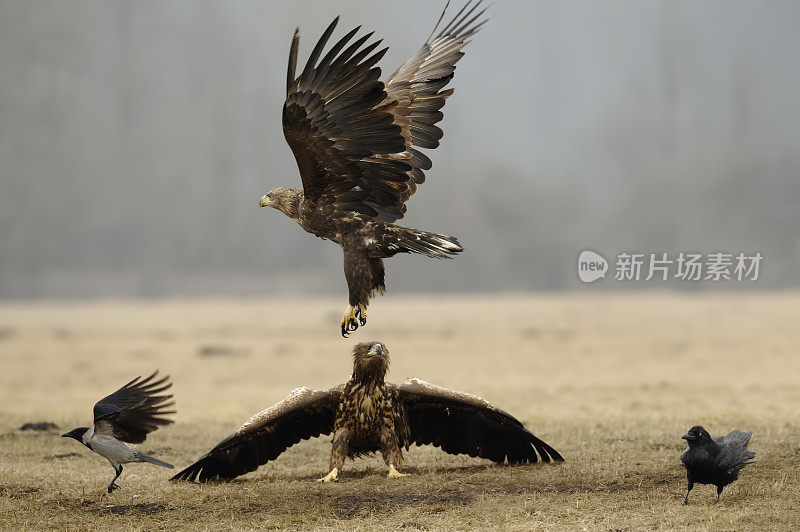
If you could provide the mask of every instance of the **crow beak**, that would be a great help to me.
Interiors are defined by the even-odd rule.
[[[687,433],[680,437],[688,441],[694,438],[688,433]]]
[[[61,437],[70,437],[70,434],[68,433],[64,433],[66,434],[62,434]]]
[[[270,205],[270,201],[267,197],[266,195],[265,195],[261,197],[259,203],[259,207],[265,207]]]

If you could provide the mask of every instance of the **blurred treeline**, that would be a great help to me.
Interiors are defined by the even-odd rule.
[[[443,146],[430,154],[435,164],[403,224],[459,236],[467,251],[455,260],[439,263],[414,256],[392,259],[387,282],[392,292],[554,290],[576,288],[575,261],[580,249],[591,248],[611,258],[621,251],[761,252],[764,257],[759,283],[723,285],[731,289],[796,287],[800,268],[800,80],[800,4],[789,1],[716,1],[704,2],[497,2],[492,21],[468,48],[455,77],[456,92],[445,108]],[[441,6],[422,0],[408,2],[128,1],[48,1],[0,0],[0,298],[341,293],[345,291],[339,248],[306,234],[280,213],[257,209],[258,198],[273,185],[300,186],[296,168],[280,127],[286,56],[293,27],[302,26],[301,62],[333,15],[342,14],[342,31],[360,23],[392,45],[382,64],[388,75],[426,39]],[[671,283],[672,288],[708,289],[712,283]],[[617,289],[623,284],[606,281],[596,286]]]

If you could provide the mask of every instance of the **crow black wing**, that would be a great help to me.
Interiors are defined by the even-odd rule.
[[[748,443],[753,433],[735,430],[723,437],[715,438],[716,443],[720,444],[720,451],[717,456],[717,464],[720,468],[733,474],[737,475],[740,470],[752,462],[756,454],[748,449]]]
[[[162,417],[176,412],[170,409],[175,405],[171,394],[162,394],[172,386],[168,375],[156,380],[157,371],[144,379],[137,377],[115,392],[105,397],[95,404],[93,411],[94,416],[95,432],[99,434],[109,434],[126,443],[143,443],[147,435],[161,426],[173,423],[173,421]]]
[[[221,441],[209,452],[192,464],[175,475],[171,480],[181,480],[206,482],[212,480],[228,480],[255,470],[261,465],[275,459],[288,448],[302,440],[329,434],[333,431],[334,422],[343,386],[324,391],[296,388],[283,400],[252,417],[237,432]]]
[[[406,421],[405,429],[409,438],[403,443],[406,448],[414,442],[418,445],[431,444],[450,454],[464,454],[474,457],[486,458],[499,463],[506,461],[513,463],[537,462],[540,457],[543,462],[564,460],[558,452],[530,432],[514,417],[476,396],[439,387],[418,379],[412,379],[394,388]]]

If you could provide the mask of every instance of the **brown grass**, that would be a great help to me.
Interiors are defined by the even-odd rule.
[[[693,296],[628,295],[413,298],[380,297],[371,308],[369,324],[347,341],[336,336],[343,300],[285,301],[213,301],[153,303],[7,304],[0,307],[0,524],[7,529],[171,529],[308,528],[355,529],[402,528],[623,530],[687,528],[725,530],[799,529],[800,299],[799,295]],[[93,402],[132,377],[158,368],[172,375],[178,410],[176,424],[156,432],[141,448],[180,467],[190,463],[255,412],[279,400],[294,386],[327,387],[348,378],[352,343],[369,339],[386,341],[393,355],[392,382],[416,375],[440,385],[475,393],[511,412],[568,459],[563,465],[511,467],[445,454],[434,448],[414,448],[406,455],[408,478],[389,482],[379,457],[347,462],[341,483],[321,486],[312,481],[326,472],[329,445],[327,437],[299,444],[273,462],[231,484],[200,485],[168,483],[169,471],[143,464],[130,464],[121,478],[122,489],[109,496],[103,491],[114,472],[103,459],[56,433],[23,433],[15,430],[26,421],[53,421],[63,430],[88,423]],[[754,431],[751,446],[758,458],[715,506],[712,486],[696,487],[688,507],[680,506],[686,481],[679,459],[683,446],[680,435],[697,422],[716,434],[736,428]]]

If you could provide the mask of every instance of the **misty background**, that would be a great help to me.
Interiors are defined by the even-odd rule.
[[[491,8],[492,20],[469,46],[458,67],[441,126],[446,134],[439,149],[426,152],[435,163],[425,184],[409,202],[404,225],[458,236],[466,251],[453,261],[436,261],[418,256],[398,256],[388,263],[389,292],[593,289],[666,286],[606,280],[590,287],[579,283],[575,273],[577,253],[588,247],[612,259],[618,252],[760,252],[764,257],[758,283],[670,283],[676,289],[797,287],[800,269],[800,3],[792,1],[500,1]],[[343,16],[334,38],[359,24],[391,46],[381,63],[385,77],[415,52],[430,34],[444,1],[163,1],[0,0],[0,298],[346,293],[340,248],[306,233],[278,211],[257,208],[259,197],[274,186],[299,186],[297,167],[282,134],[280,118],[290,37],[296,25],[301,29],[301,64],[330,20]],[[462,5],[453,0],[450,16]]]

